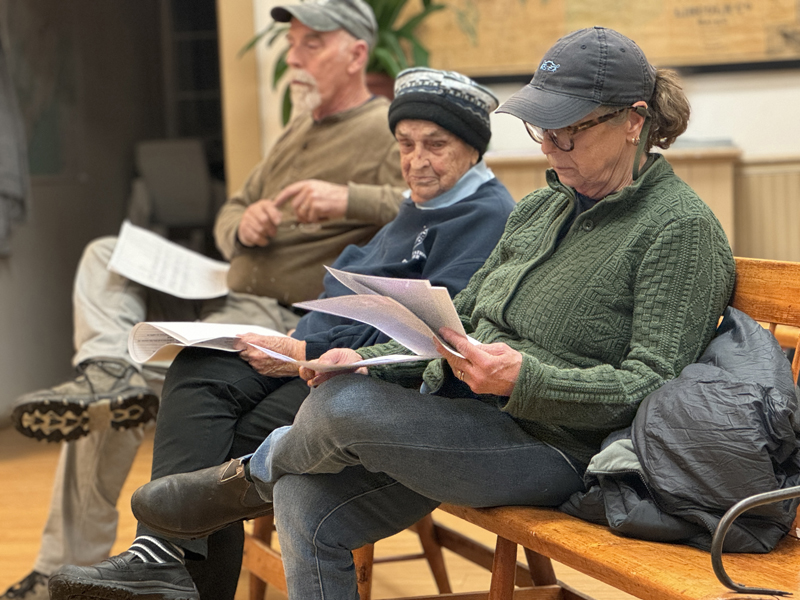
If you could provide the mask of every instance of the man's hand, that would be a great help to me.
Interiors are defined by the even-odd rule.
[[[352,369],[329,372],[317,372],[310,368],[301,366],[299,374],[306,381],[310,387],[315,387],[328,380],[340,374],[353,372],[366,375],[368,370],[364,367],[358,368],[354,365]],[[336,364],[357,362],[363,360],[354,350],[347,348],[333,348],[319,357],[318,362],[325,364]]]
[[[346,214],[348,202],[348,187],[314,179],[297,182],[286,187],[276,196],[275,201],[276,206],[281,206],[291,199],[294,213],[298,221],[302,223],[314,223],[341,218]]]
[[[305,360],[305,342],[290,337],[272,336],[265,336],[250,333],[239,336],[240,340],[236,342],[235,348],[241,350],[240,356],[246,361],[260,374],[275,377],[298,376],[298,368],[295,364],[276,359],[246,344],[251,343],[280,353],[298,360]]]
[[[442,328],[440,335],[458,352],[465,358],[461,359],[443,347],[438,340],[434,338],[438,350],[447,361],[456,377],[464,381],[475,394],[492,394],[500,396],[510,396],[518,378],[522,363],[522,354],[503,343],[473,345],[465,336],[459,334],[448,328]]]
[[[238,239],[245,246],[267,246],[271,237],[275,236],[282,217],[277,201],[266,199],[262,199],[248,206],[243,214],[237,230]]]

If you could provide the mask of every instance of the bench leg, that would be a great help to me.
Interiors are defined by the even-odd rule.
[[[498,535],[492,570],[491,584],[489,593],[488,600],[512,600],[515,581],[517,544],[499,536]]]
[[[527,548],[523,548],[525,553],[534,586],[557,585],[557,579],[550,559]]]
[[[437,537],[432,516],[429,514],[418,522],[414,527],[420,539],[424,554],[432,573],[438,589],[441,594],[446,594],[452,592],[449,581],[442,551],[442,546]]]
[[[253,520],[253,537],[262,541],[269,546],[271,543],[272,534],[274,530],[273,516],[269,515]],[[259,578],[251,574],[249,577],[249,600],[264,600],[267,588],[267,584]]]
[[[358,593],[361,600],[371,600],[372,573],[374,557],[374,544],[368,544],[360,548],[356,549],[352,552],[357,578]]]

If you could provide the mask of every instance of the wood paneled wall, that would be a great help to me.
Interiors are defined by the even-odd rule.
[[[735,171],[740,155],[740,150],[730,147],[684,150],[669,150],[664,153],[677,174],[692,187],[711,208],[721,223],[733,246],[736,236],[736,230],[734,220],[734,193]],[[487,154],[486,160],[499,180],[503,182],[517,201],[528,193],[545,185],[546,158],[542,155],[495,155]]]
[[[709,148],[700,150],[669,150],[664,153],[679,176],[686,181],[713,210],[726,232],[736,255],[757,258],[794,261],[800,261],[800,156],[751,159],[742,160],[736,148]],[[509,189],[516,200],[520,200],[529,192],[545,185],[546,158],[541,155],[493,155],[489,153],[485,159],[497,176]]]
[[[737,251],[741,256],[793,261],[800,261],[800,156],[769,159],[750,160],[742,163],[737,167],[735,201],[735,224],[737,235]]]

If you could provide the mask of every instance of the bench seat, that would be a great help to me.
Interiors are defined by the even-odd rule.
[[[552,509],[525,507],[500,507],[488,509],[475,509],[445,504],[441,509],[495,534],[511,544],[514,563],[517,544],[548,558],[558,561],[614,587],[644,600],[678,600],[765,599],[771,596],[738,594],[723,587],[714,574],[709,553],[686,546],[648,542],[615,535],[606,527],[586,522]],[[733,580],[753,586],[764,586],[793,592],[795,596],[800,596],[800,539],[787,535],[770,554],[724,554],[724,560],[727,571]],[[496,551],[493,585],[498,574],[497,561],[505,550],[500,542]],[[565,591],[554,598],[582,598],[573,592]],[[536,597],[518,593],[525,588],[518,588],[517,598]]]

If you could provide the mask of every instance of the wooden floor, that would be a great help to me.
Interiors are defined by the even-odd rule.
[[[46,517],[59,446],[35,441],[22,436],[12,429],[0,430],[0,538],[0,593],[31,571],[39,546],[41,533]],[[436,593],[435,587],[424,560],[375,565],[373,596],[375,599]],[[118,536],[113,553],[123,552],[135,535],[135,522],[129,508],[130,496],[137,487],[148,481],[152,456],[152,430],[140,450],[119,502],[120,518]],[[488,588],[489,573],[446,551],[445,558],[454,591],[471,591]],[[572,587],[598,600],[626,600],[632,597],[556,563],[557,576]],[[416,535],[404,532],[376,544],[376,556],[419,552]],[[449,515],[442,513],[434,516],[441,522],[471,535],[489,545],[494,543],[492,537]],[[247,578],[242,576],[236,600],[247,600]],[[283,596],[272,590],[267,598],[278,600]]]

